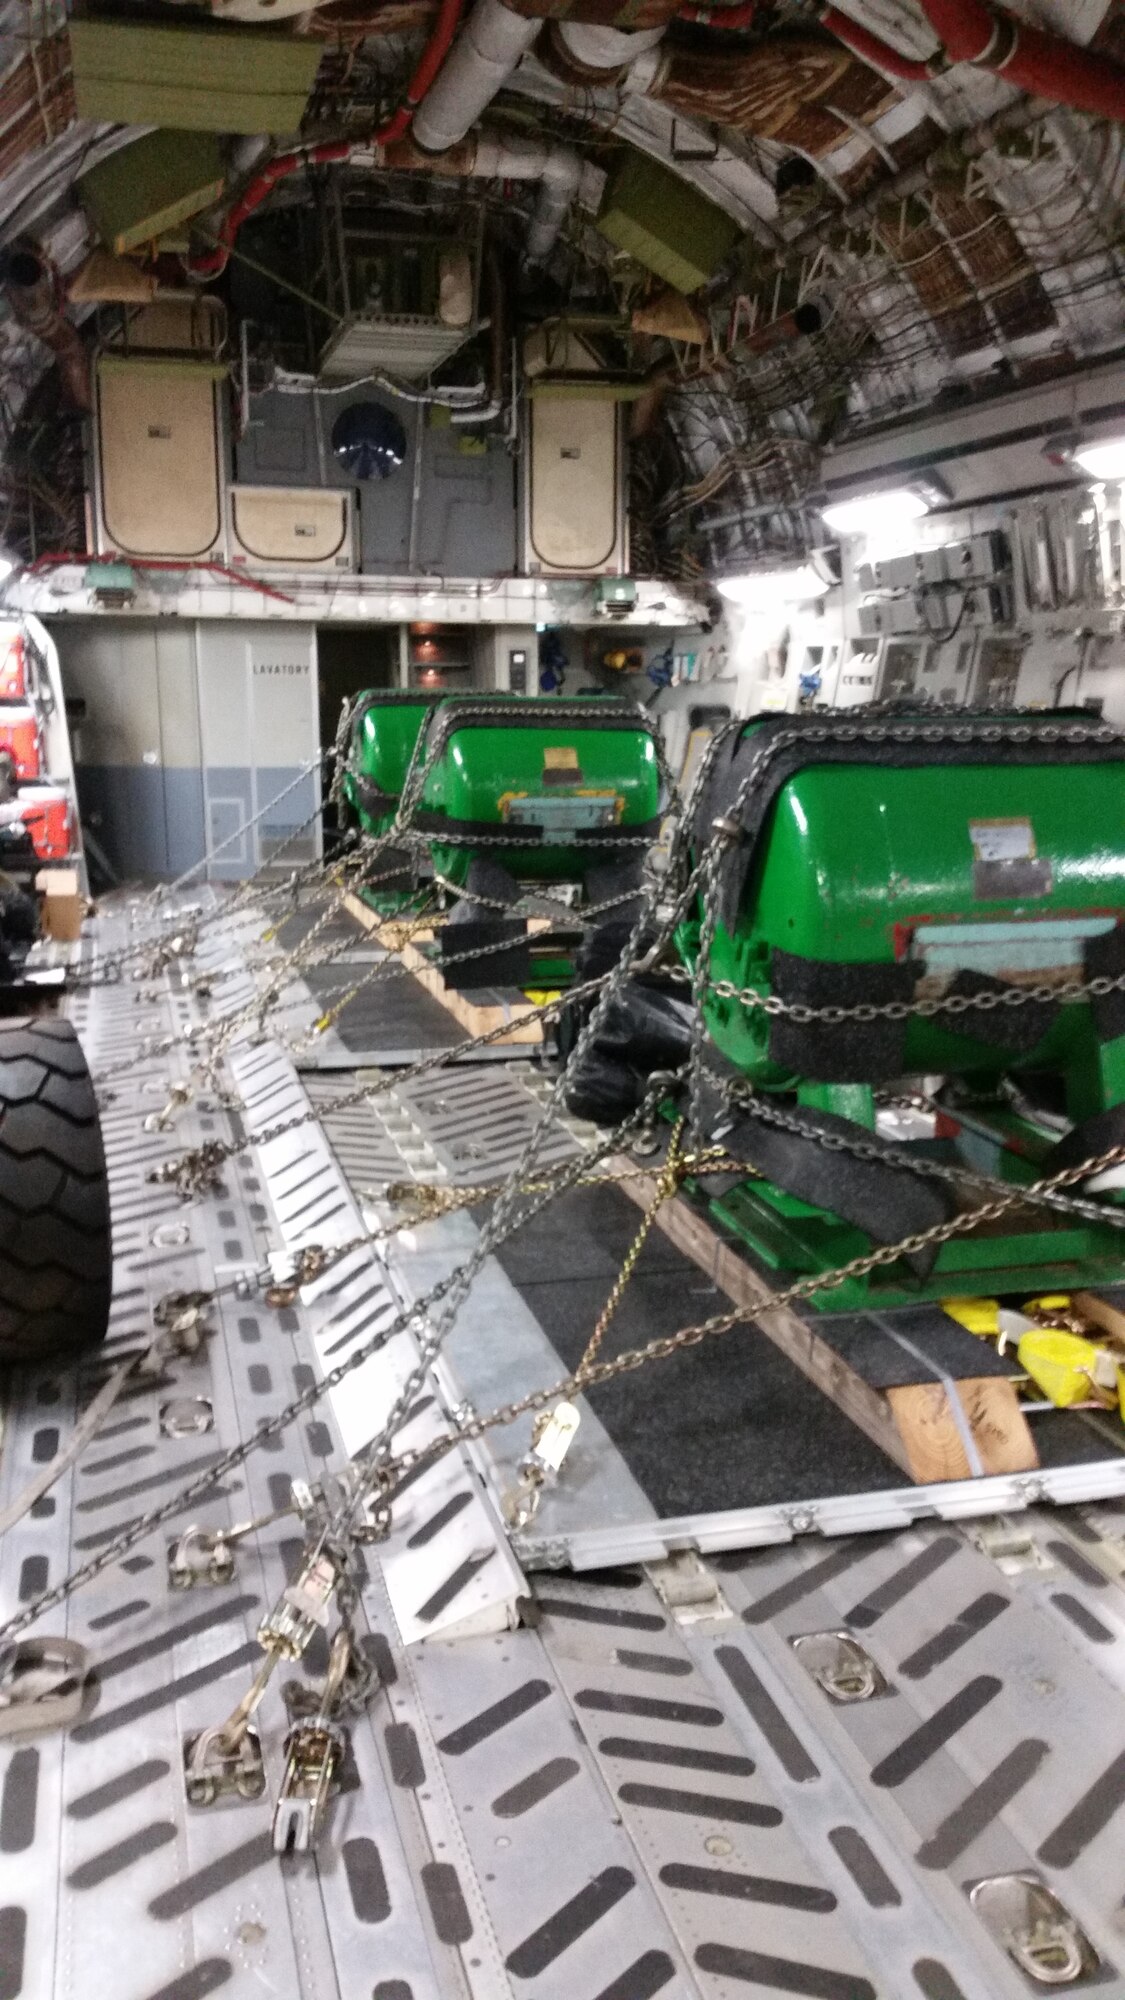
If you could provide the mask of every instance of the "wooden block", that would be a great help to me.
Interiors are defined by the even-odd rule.
[[[432,928],[414,930],[409,919],[384,919],[357,896],[348,894],[343,901],[350,914],[383,945],[398,956],[420,985],[446,1008],[470,1038],[497,1031],[497,1046],[541,1046],[544,1033],[539,1015],[516,989],[510,1001],[504,999],[488,1004],[476,1002],[446,984],[439,971],[419,947],[423,940],[433,935]]]
[[[961,1422],[951,1406],[944,1383],[936,1382],[887,1390],[886,1395],[913,1479],[923,1484],[1037,1469],[1039,1458],[1013,1383],[1000,1377],[958,1381],[954,1386],[964,1415]],[[979,1474],[970,1459],[964,1434],[965,1421],[979,1458]]]
[[[1036,1469],[1040,1460],[1018,1401],[1014,1384],[1001,1376],[955,1382],[963,1415],[951,1410],[945,1386],[940,1380],[883,1391],[866,1382],[818,1332],[814,1321],[803,1320],[791,1307],[762,1307],[773,1289],[684,1197],[676,1197],[658,1210],[657,1227],[712,1280],[818,1389],[918,1484],[975,1477],[963,1435],[966,1424],[976,1447],[981,1475]],[[621,1189],[641,1208],[648,1208],[656,1193],[656,1176],[645,1175],[620,1182]],[[617,1170],[634,1164],[618,1156],[611,1164]],[[739,1338],[735,1330],[718,1338]]]

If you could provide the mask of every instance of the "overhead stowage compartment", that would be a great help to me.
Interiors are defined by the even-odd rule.
[[[246,134],[295,132],[300,124],[322,54],[322,44],[251,29],[199,23],[169,25],[78,16],[71,20],[69,31],[78,117],[84,119],[197,131]]]

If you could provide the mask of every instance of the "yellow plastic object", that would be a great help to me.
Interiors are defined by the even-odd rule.
[[[956,1297],[943,1300],[942,1307],[945,1312],[972,1334],[991,1338],[996,1337],[1000,1334],[999,1301],[992,1298]]]
[[[1095,1396],[1100,1351],[1093,1343],[1064,1330],[1045,1328],[1029,1332],[1021,1338],[1018,1348],[1019,1363],[1046,1397],[1058,1407],[1066,1408],[1090,1400]]]
[[[562,997],[561,989],[525,989],[525,996],[529,1003],[538,1006],[544,1006],[554,1003]]]
[[[1072,1308],[1071,1295],[1059,1293],[1039,1296],[1026,1301],[1024,1309],[1029,1316],[1035,1313],[1066,1312]]]

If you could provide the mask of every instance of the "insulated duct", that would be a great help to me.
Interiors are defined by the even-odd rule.
[[[62,312],[62,290],[54,266],[30,244],[13,248],[4,260],[0,284],[16,324],[40,341],[54,354],[67,399],[76,409],[89,410],[91,402],[88,356],[76,326]]]
[[[536,181],[539,185],[539,197],[527,239],[526,254],[532,262],[542,261],[552,249],[579,186],[583,162],[577,151],[551,141],[498,135],[482,130],[435,156],[410,140],[385,148],[382,161],[389,170],[425,171],[440,177]]]
[[[1096,53],[1019,20],[992,0],[921,0],[922,8],[951,63],[966,62],[990,70],[1006,82],[1049,101],[1110,120],[1125,121],[1125,72],[1104,53]]]
[[[462,141],[532,46],[542,25],[540,19],[515,13],[500,0],[479,0],[414,118],[413,135],[419,146],[432,153],[441,153]]]
[[[653,46],[680,6],[680,0],[517,0],[510,5],[503,0],[479,0],[414,121],[414,136],[423,148],[436,153],[462,141],[531,48],[547,18],[566,30],[561,42],[565,59],[577,65],[581,80],[605,82]],[[583,32],[572,48],[565,38],[579,27]]]
[[[547,47],[539,52],[547,67],[565,83],[589,87],[613,87],[625,91],[644,91],[654,81],[659,63],[654,53],[665,32],[663,26],[633,32],[579,21],[565,20],[551,22]]]

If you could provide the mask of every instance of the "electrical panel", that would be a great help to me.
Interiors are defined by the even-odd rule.
[[[980,643],[972,696],[974,705],[991,708],[1009,708],[1015,706],[1018,681],[1026,647],[1024,639],[987,636]]]
[[[876,689],[877,699],[890,701],[912,699],[921,692],[920,684],[928,650],[926,642],[898,639],[888,640],[883,653]]]

